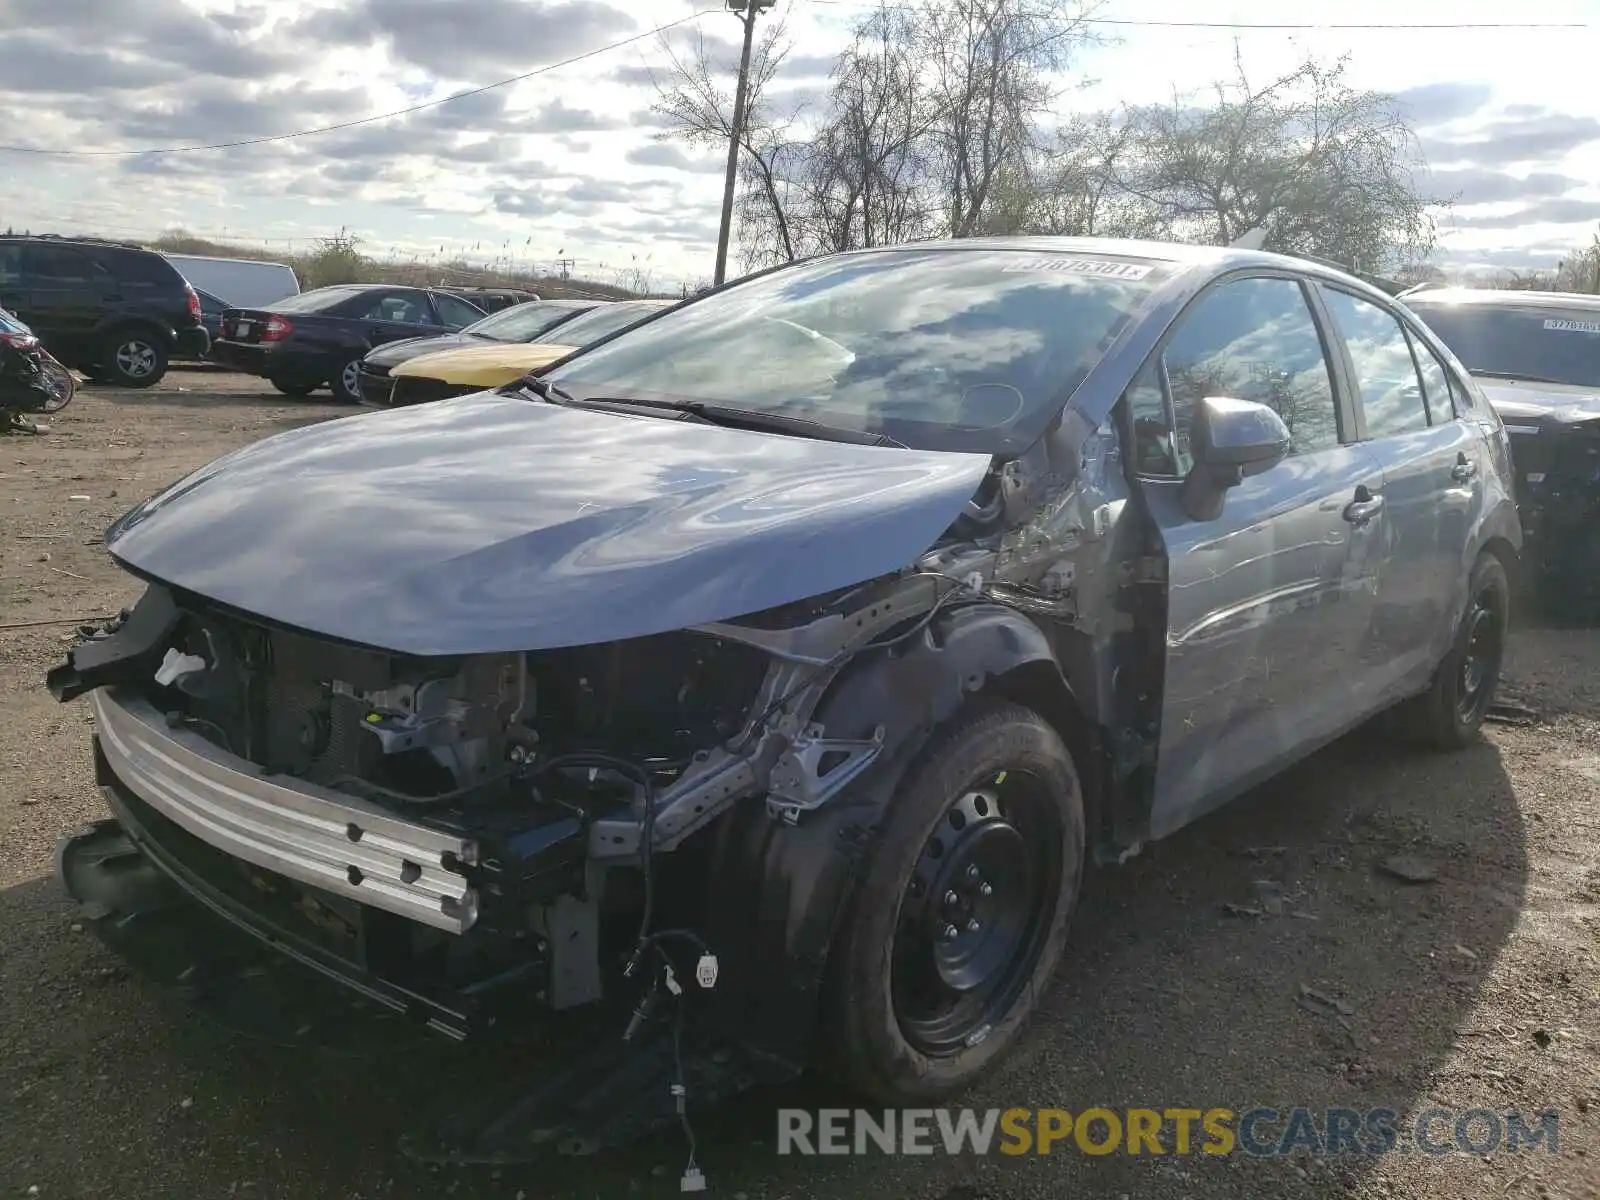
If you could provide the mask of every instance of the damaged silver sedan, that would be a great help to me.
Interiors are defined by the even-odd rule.
[[[627,1105],[673,1113],[699,1060],[745,1064],[716,1077],[729,1086],[825,1064],[851,1087],[887,1103],[928,1103],[965,1087],[1012,1045],[1057,970],[1087,861],[1122,859],[1389,709],[1424,740],[1448,749],[1474,737],[1496,687],[1520,533],[1510,491],[1505,433],[1475,384],[1439,340],[1384,295],[1331,269],[1247,250],[1051,239],[927,244],[830,256],[764,273],[689,300],[508,389],[285,432],[221,459],[133,510],[107,532],[109,552],[149,587],[131,613],[78,644],[49,680],[58,699],[90,696],[98,779],[114,816],[62,845],[63,881],[109,939],[128,947],[147,909],[192,910],[390,1009],[460,1040],[615,1010],[614,1031],[521,1118],[602,1141]]]

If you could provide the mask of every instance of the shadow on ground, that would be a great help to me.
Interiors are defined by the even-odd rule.
[[[175,367],[161,388],[155,389],[131,389],[107,385],[85,384],[82,390],[119,409],[147,409],[153,406],[181,408],[226,408],[284,410],[292,413],[305,412],[308,417],[322,418],[368,411],[362,407],[337,400],[326,391],[304,398],[289,397],[278,392],[263,380],[252,380],[260,387],[217,386],[223,379],[233,384],[240,376],[207,368],[180,374]]]
[[[1095,873],[1079,913],[1064,975],[1025,1042],[965,1104],[987,1107],[1352,1107],[1426,1107],[1430,1077],[1457,1040],[1478,988],[1520,913],[1528,869],[1523,827],[1498,751],[1486,741],[1450,757],[1419,758],[1363,732],[1128,864]],[[465,1055],[445,1044],[385,1065],[293,1052],[231,1034],[136,979],[86,934],[70,933],[73,918],[53,879],[0,893],[0,922],[10,948],[0,961],[0,994],[33,1015],[0,1025],[0,1090],[13,1117],[0,1127],[0,1190],[50,1180],[57,1195],[134,1197],[183,1195],[543,1197],[675,1196],[686,1144],[676,1132],[589,1159],[554,1158],[529,1166],[436,1171],[406,1161],[394,1148],[415,1102],[472,1081]],[[1371,1170],[1374,1160],[1283,1161],[1054,1156],[845,1160],[775,1156],[776,1108],[849,1104],[824,1082],[806,1081],[695,1116],[701,1163],[718,1195],[945,1197],[988,1200],[1098,1192],[1194,1197],[1246,1194],[1323,1195]],[[1410,885],[1383,875],[1378,864],[1402,852],[1432,864],[1435,881]]]

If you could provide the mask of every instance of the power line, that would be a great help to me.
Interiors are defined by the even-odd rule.
[[[1591,22],[1515,22],[1371,23],[1206,21],[1082,17],[1074,19],[1073,24],[1141,28],[1183,28],[1237,30],[1300,31],[1485,30],[1553,30],[1588,29],[1594,27]],[[857,7],[863,10],[885,8],[896,11],[916,11],[911,5],[879,5],[870,0],[808,0],[810,4]]]
[[[716,9],[701,9],[684,17],[578,55],[482,86],[392,111],[343,122],[273,135],[217,143],[130,150],[94,150],[56,149],[0,144],[0,152],[66,157],[140,157],[237,148],[278,142],[358,127],[407,115],[501,88],[584,61],[657,35],[720,10]]]

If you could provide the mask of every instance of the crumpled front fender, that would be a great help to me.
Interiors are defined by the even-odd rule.
[[[1071,699],[1047,637],[1031,620],[998,604],[976,603],[951,609],[898,648],[864,654],[846,670],[816,713],[831,739],[866,737],[878,724],[885,727],[885,753],[834,800],[790,826],[772,819],[758,800],[738,806],[717,829],[709,880],[704,935],[719,957],[722,973],[713,996],[718,1028],[780,1075],[798,1073],[810,1061],[829,952],[855,884],[875,847],[877,828],[905,773],[932,738],[973,697],[1029,666],[1059,681],[1065,699]]]

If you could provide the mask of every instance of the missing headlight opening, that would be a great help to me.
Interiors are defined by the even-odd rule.
[[[693,920],[697,868],[667,869],[662,860],[743,800],[765,793],[769,817],[789,825],[824,805],[879,757],[885,741],[881,725],[841,739],[813,718],[817,703],[848,662],[915,632],[971,584],[935,574],[913,573],[835,596],[724,624],[594,646],[445,658],[406,657],[313,638],[151,588],[126,620],[82,643],[50,682],[60,699],[92,691],[113,802],[134,821],[191,829],[185,868],[204,876],[227,866],[205,842],[281,878],[274,887],[322,903],[330,895],[358,900],[370,927],[405,933],[390,918],[419,920],[464,942],[453,946],[417,929],[390,939],[381,963],[351,964],[430,982],[458,1037],[468,1032],[461,994],[487,995],[512,976],[552,1010],[599,1001],[607,972],[668,969],[710,991],[720,969],[714,949],[699,932],[664,926],[659,918]],[[229,774],[245,813],[224,813],[185,784]],[[640,919],[631,936],[609,936],[630,910]]]

